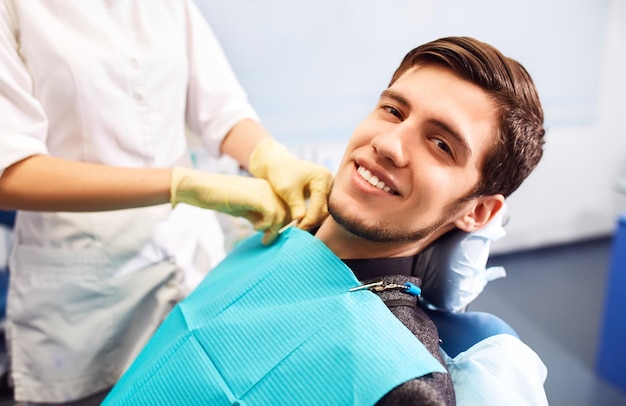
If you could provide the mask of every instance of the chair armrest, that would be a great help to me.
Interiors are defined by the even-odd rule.
[[[499,334],[508,334],[520,338],[515,330],[507,323],[498,317],[492,314],[484,312],[470,312],[448,313],[433,311],[427,312],[437,327],[441,341],[440,347],[452,358],[471,347],[475,344],[491,336]]]

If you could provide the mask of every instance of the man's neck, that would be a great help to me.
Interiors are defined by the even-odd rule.
[[[446,229],[438,230],[423,240],[412,242],[399,242],[385,243],[373,242],[354,235],[337,223],[333,218],[329,216],[320,227],[315,234],[316,237],[326,244],[329,249],[342,259],[392,258],[399,257],[406,257],[416,255],[428,246],[440,236],[450,230]]]

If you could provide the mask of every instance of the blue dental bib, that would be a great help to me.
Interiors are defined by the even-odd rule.
[[[443,366],[428,352],[424,346],[389,310],[377,295],[367,290],[348,291],[359,284],[351,270],[318,239],[299,229],[290,228],[272,246],[262,246],[260,233],[250,237],[221,262],[189,296],[175,307],[103,403],[109,405],[201,404],[205,405],[330,404],[334,405],[373,404],[395,387],[409,380],[434,372],[446,372]]]

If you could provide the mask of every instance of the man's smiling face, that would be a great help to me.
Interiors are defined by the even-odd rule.
[[[422,239],[431,240],[454,227],[456,221],[465,216],[469,206],[462,201],[473,191],[481,177],[481,164],[486,152],[494,142],[498,122],[496,105],[482,89],[438,65],[424,65],[411,68],[382,93],[377,106],[354,131],[336,175],[335,181],[329,197],[329,211],[337,223],[356,236],[376,243],[410,244]]]

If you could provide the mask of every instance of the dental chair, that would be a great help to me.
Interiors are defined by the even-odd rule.
[[[467,311],[459,313],[444,312],[440,312],[429,310],[427,313],[437,327],[441,341],[440,347],[444,350],[449,357],[454,358],[459,354],[469,349],[474,345],[490,337],[500,334],[507,334],[519,338],[517,332],[507,323],[499,317],[487,312]]]
[[[0,252],[0,287],[0,402],[13,399],[13,392],[8,383],[8,358],[4,332],[4,320],[6,312],[6,305],[9,280],[8,259],[10,248],[10,243],[12,232],[15,222],[16,211],[8,211],[0,210]]]
[[[471,233],[454,230],[443,236],[418,257],[418,262],[423,261],[418,268],[422,273],[422,306],[437,328],[440,340],[439,345],[453,380],[457,400],[462,399],[461,404],[482,405],[549,405],[543,385],[547,376],[547,369],[539,357],[523,340],[509,324],[494,314],[470,310],[471,303],[482,291],[488,282],[506,275],[502,267],[487,267],[490,244],[504,235],[502,218],[497,218],[484,229]]]
[[[11,228],[14,226],[15,220],[15,215],[16,217],[15,211],[10,211],[0,210],[0,224],[5,226]]]
[[[5,315],[8,284],[9,277],[8,266],[6,268],[1,258],[0,261],[0,319],[3,319]],[[0,210],[0,231],[4,233],[1,237],[9,238],[10,233],[14,226],[15,222],[15,211],[8,211]],[[1,248],[6,252],[5,254],[8,260],[9,248],[8,240],[5,245],[8,249],[4,250],[4,246]],[[4,243],[4,241],[0,241],[0,243]]]
[[[422,289],[423,295],[421,299],[423,306],[437,327],[441,338],[441,348],[452,358],[471,347],[475,344],[497,334],[508,334],[520,338],[515,330],[502,319],[491,313],[469,311],[468,306],[483,290],[489,281],[506,276],[503,267],[487,267],[491,243],[505,236],[504,226],[508,218],[507,210],[503,210],[485,228],[471,233],[455,229],[443,236],[423,252],[418,258],[419,276],[423,280]]]

